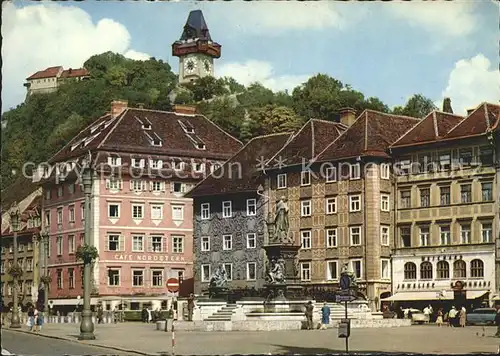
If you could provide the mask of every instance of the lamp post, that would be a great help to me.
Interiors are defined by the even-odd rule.
[[[80,331],[79,340],[95,340],[94,330],[94,326],[92,318],[92,312],[90,308],[91,276],[91,265],[92,261],[84,258],[84,299],[81,324],[80,325]],[[90,231],[91,227],[90,200],[92,189],[92,170],[90,167],[90,159],[83,168],[82,181],[84,189],[85,199],[85,228],[84,243],[87,247],[91,244]]]
[[[13,279],[13,307],[11,319],[11,328],[21,328],[18,307],[18,279],[19,277],[18,272],[19,264],[18,266],[17,255],[18,251],[17,234],[19,226],[19,210],[17,205],[11,210],[10,214],[12,231],[13,231],[13,259],[14,257],[13,266],[13,271],[12,275]]]
[[[49,240],[50,236],[47,227],[41,234],[43,246],[44,246],[44,251],[43,255],[44,261],[44,311],[47,318],[49,315],[49,286],[48,262],[49,248]]]

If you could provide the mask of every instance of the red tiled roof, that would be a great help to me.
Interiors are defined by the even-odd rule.
[[[445,139],[462,138],[484,134],[491,130],[499,129],[500,121],[500,105],[489,103],[482,103],[481,105],[456,126],[445,136]]]
[[[368,156],[389,157],[387,151],[388,147],[419,122],[421,120],[411,117],[387,114],[371,110],[365,110],[356,120],[338,139],[333,141],[329,146],[316,157],[316,161],[326,161],[350,158],[361,156]]]
[[[300,164],[304,161],[308,162],[325,149],[331,142],[339,137],[347,128],[345,125],[335,122],[321,120],[315,119],[311,119],[305,124],[275,156],[269,163],[270,166],[276,166],[277,162],[274,160],[280,158],[284,161],[284,165],[289,166]]]
[[[14,202],[18,202],[18,203],[27,197],[37,189],[38,189],[38,185],[32,181],[32,179],[23,176],[19,176],[14,182],[1,191],[0,195],[1,197],[1,207],[3,211],[9,209]]]
[[[88,70],[85,68],[71,69],[65,70],[62,72],[60,77],[63,78],[80,77],[84,76],[88,76],[89,74]]]
[[[50,67],[44,70],[40,71],[37,72],[25,79],[28,80],[39,79],[46,78],[57,77],[59,71],[63,69],[63,67],[61,66],[57,66],[53,67]]]
[[[445,136],[445,135],[465,118],[461,116],[443,112],[433,111],[423,119],[409,131],[393,144],[392,147],[399,147],[423,144],[439,140]]]
[[[196,186],[188,193],[184,196],[189,197],[247,192],[251,191],[256,192],[263,179],[262,171],[259,162],[261,160],[266,161],[275,155],[291,137],[292,133],[280,133],[256,137],[252,139],[217,171],[210,175]]]
[[[54,156],[50,159],[51,163],[60,162],[72,158],[81,156],[90,150],[107,151],[153,155],[174,155],[182,157],[195,157],[221,159],[225,160],[241,148],[242,143],[230,135],[204,116],[200,115],[183,115],[172,112],[156,111],[143,109],[129,108],[115,118],[108,114],[96,120],[89,126],[82,131]],[[189,135],[183,130],[179,121],[193,127],[194,133]],[[148,136],[157,137],[162,141],[162,146],[153,146]],[[196,149],[193,139],[205,144],[205,150]],[[148,123],[151,129],[147,130],[142,128],[142,123]],[[91,141],[84,145],[80,144],[86,140]]]

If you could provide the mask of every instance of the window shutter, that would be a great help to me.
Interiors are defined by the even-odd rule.
[[[142,180],[144,181],[141,181],[141,189],[142,191],[146,191],[146,181]]]
[[[168,240],[166,236],[164,236],[163,239],[163,252],[168,252]]]
[[[109,189],[110,187],[110,180],[108,179],[106,179],[106,189]]]
[[[160,182],[160,190],[163,192],[165,192],[165,182]]]
[[[125,239],[124,235],[120,235],[119,238],[119,251],[125,251],[124,245],[125,243]]]
[[[139,164],[141,168],[144,168],[144,164],[145,160],[144,159],[140,159],[140,164]]]
[[[109,251],[109,235],[107,235],[105,239],[105,251]]]
[[[149,183],[149,191],[153,191],[153,183],[151,180]]]
[[[173,193],[174,191],[174,184],[172,181],[170,184],[170,193]]]
[[[158,168],[161,169],[163,168],[163,161],[162,160],[158,160]]]
[[[134,182],[131,178],[130,183],[130,190],[133,190],[133,182]]]
[[[150,236],[148,236],[148,243],[147,250],[148,252],[152,252],[152,237]]]
[[[121,183],[123,183],[121,179],[119,179],[118,182],[118,187],[121,191],[122,187],[123,184]]]

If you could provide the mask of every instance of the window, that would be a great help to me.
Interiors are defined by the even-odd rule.
[[[326,232],[326,247],[328,248],[332,248],[337,247],[337,229],[335,228],[331,229],[327,229]]]
[[[386,259],[381,259],[381,279],[390,279],[390,260]]]
[[[301,248],[304,249],[311,249],[311,231],[301,231]]]
[[[311,279],[311,263],[309,262],[303,262],[300,264],[301,270],[301,280],[304,281],[310,281]]]
[[[451,153],[449,152],[443,152],[439,153],[439,163],[441,171],[450,170],[451,166]]]
[[[210,251],[210,236],[202,236],[201,239],[201,251]]]
[[[163,167],[163,161],[158,159],[154,159],[150,160],[150,167],[154,169],[162,169]]]
[[[348,167],[350,167],[350,178],[351,180],[360,179],[360,164],[358,163],[354,164],[352,164]]]
[[[461,232],[460,230],[461,242],[463,244],[467,244],[471,243],[471,225],[469,224],[462,224],[463,225],[460,225]]]
[[[183,162],[178,162],[172,161],[172,168],[177,171],[181,171],[185,169],[185,163]]]
[[[141,270],[133,270],[132,272],[133,286],[136,287],[144,286],[144,270],[140,269]]]
[[[480,278],[484,277],[484,264],[482,260],[478,259],[473,259],[470,264],[471,272],[470,274],[472,278]]]
[[[163,252],[163,241],[164,237],[161,235],[157,235],[159,236],[149,236],[149,251],[152,252]]]
[[[355,246],[357,245],[361,245],[361,227],[357,226],[355,227],[351,227],[349,228],[350,234],[350,241],[351,245]]]
[[[182,236],[173,236],[172,234],[172,241],[173,247],[172,252],[175,253],[183,253],[184,251],[184,237]]]
[[[202,220],[206,220],[210,219],[210,204],[208,203],[205,203],[201,204],[201,218]]]
[[[466,265],[465,261],[461,260],[457,260],[454,262],[453,269],[453,277],[457,279],[464,278],[466,278]]]
[[[459,163],[463,166],[470,166],[472,163],[473,156],[473,152],[472,148],[469,148],[465,149],[460,149],[459,152]]]
[[[248,233],[246,237],[246,244],[247,248],[252,249],[256,248],[256,234],[254,233]]]
[[[58,236],[56,239],[57,253],[58,256],[60,256],[62,255],[63,247],[63,241],[62,236]]]
[[[446,261],[439,261],[437,264],[437,278],[440,279],[449,279],[450,275],[449,267],[449,263]]]
[[[111,166],[120,166],[121,164],[121,158],[119,157],[108,157],[108,164]]]
[[[163,219],[163,205],[155,204],[153,205],[151,205],[151,219],[155,220],[159,220]]]
[[[194,163],[193,165],[193,169],[195,173],[203,173],[205,170],[205,163]]]
[[[144,252],[144,236],[142,235],[133,235],[132,238],[132,252]]]
[[[440,244],[443,245],[447,245],[451,244],[451,239],[450,226],[448,225],[442,225],[444,226],[440,226]]]
[[[421,188],[419,189],[420,193],[420,207],[429,207],[430,205],[430,188]]]
[[[131,180],[130,182],[130,186],[131,190],[138,192],[141,191],[145,191],[146,189],[146,185],[144,181],[140,180]]]
[[[352,212],[356,212],[361,211],[361,195],[352,195],[354,196],[349,196],[349,211]]]
[[[287,175],[285,174],[278,174],[277,177],[277,189],[283,189],[287,187]]]
[[[179,182],[176,182],[172,183],[172,191],[175,193],[185,193],[187,190],[186,184]]]
[[[357,279],[361,279],[362,277],[362,261],[360,260],[352,260],[351,262],[351,266],[355,276]]]
[[[389,246],[390,244],[389,230],[389,226],[381,226],[380,232],[381,236],[381,245],[384,246]]]
[[[306,171],[302,171],[301,174],[301,186],[307,186],[311,184],[311,178],[310,171],[308,170]]]
[[[247,199],[246,203],[247,207],[247,216],[255,216],[256,214],[256,199]]]
[[[408,175],[410,172],[411,164],[411,160],[409,159],[403,159],[398,161],[398,167],[400,176],[401,175]]]
[[[419,228],[420,232],[420,246],[429,246],[430,244],[430,230],[428,226],[422,226]]]
[[[80,206],[81,210],[80,208],[81,212],[81,220],[84,221],[85,219],[85,206],[83,202]]]
[[[152,181],[151,184],[151,190],[154,192],[161,192],[165,191],[164,182],[158,181]]]
[[[75,236],[73,235],[69,235],[68,238],[68,253],[71,254],[75,253],[76,246],[75,241]]]
[[[184,271],[185,273],[184,269],[177,269],[177,278],[182,284],[182,282],[184,279]],[[173,268],[172,270],[174,270]]]
[[[407,280],[416,280],[417,278],[416,266],[415,263],[411,262],[407,262],[404,266],[404,279]]]
[[[256,280],[256,273],[257,275],[256,267],[256,263],[254,262],[250,262],[248,263],[247,264],[247,280]]]
[[[45,198],[46,200],[50,200],[51,198],[51,190],[49,187],[45,192]]]
[[[111,218],[119,218],[120,216],[120,205],[116,203],[111,203],[113,204],[108,204],[108,216]]]
[[[211,277],[210,265],[201,265],[201,278],[202,282],[209,282]]]
[[[492,238],[493,234],[492,233],[492,223],[482,223],[481,229],[482,241],[484,243],[488,243],[493,241]]]
[[[122,186],[122,181],[116,178],[111,178],[107,180],[106,181],[106,189],[113,190],[120,190]]]
[[[463,184],[459,187],[461,188],[461,203],[468,203],[472,202],[471,185],[472,184]]]
[[[69,222],[75,222],[75,210],[74,206],[70,206],[68,210],[69,220]]]
[[[155,287],[163,287],[163,270],[161,269],[153,269],[152,271],[151,269],[152,279],[152,286]]]
[[[386,163],[382,163],[380,167],[380,171],[381,179],[390,179],[390,165]]]
[[[301,201],[301,217],[306,217],[311,216],[311,201],[309,200],[305,201]]]
[[[382,211],[389,212],[390,210],[390,196],[386,194],[381,194],[381,209]]]
[[[144,215],[143,209],[144,207],[143,205],[133,204],[132,205],[132,215],[133,219],[143,219]]]
[[[433,268],[431,263],[426,261],[424,262],[422,262],[420,266],[420,279],[424,279],[429,280],[433,278]]]
[[[335,197],[331,198],[327,198],[326,201],[326,207],[325,205],[326,214],[334,214],[337,212],[336,208],[337,198]]]
[[[493,199],[493,184],[490,182],[485,182],[483,183],[482,184],[482,201],[492,201]]]
[[[338,278],[338,261],[327,261],[327,280],[337,280]]]
[[[216,163],[212,163],[212,165],[210,167],[210,171],[212,174],[222,167],[220,164],[215,162]]]
[[[63,287],[63,273],[62,269],[57,269],[56,273],[57,287],[58,289],[62,289]]]
[[[223,250],[231,250],[232,248],[232,235],[223,235]]]
[[[405,190],[400,192],[401,202],[401,208],[410,208],[411,206],[411,191],[409,190]]]
[[[326,182],[328,183],[337,181],[337,171],[336,167],[327,167],[325,171],[326,177]]]
[[[124,251],[124,245],[123,236],[121,236],[117,234],[112,234],[108,235],[108,251]]]
[[[222,205],[223,211],[223,218],[228,218],[232,217],[232,202],[230,201],[223,201]]]
[[[479,155],[480,161],[482,165],[493,165],[494,163],[494,152],[492,147],[480,147],[479,151]]]
[[[63,195],[63,187],[61,186],[60,185],[57,189],[57,195],[58,197],[62,197]]]
[[[45,214],[45,224],[46,226],[50,226],[50,220],[51,220],[50,218],[51,214],[50,216],[50,211],[46,211]]]
[[[62,208],[58,208],[57,211],[57,221],[58,225],[61,225],[63,222],[63,210]]]
[[[226,276],[227,280],[231,281],[233,279],[232,272],[232,264],[230,263],[226,263],[225,262],[224,267],[226,274]]]
[[[175,221],[183,221],[184,219],[184,206],[178,205],[172,205],[172,219]]]
[[[30,272],[33,271],[33,258],[26,258],[26,270]]]
[[[441,187],[440,188],[440,201],[441,205],[450,205],[450,187],[448,186],[443,186]]]
[[[73,268],[69,268],[68,271],[68,279],[69,289],[74,289],[75,287],[75,272]]]

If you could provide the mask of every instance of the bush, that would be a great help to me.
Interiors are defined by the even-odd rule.
[[[123,312],[124,316],[124,321],[142,321],[142,317],[141,312],[140,310],[127,310]]]

